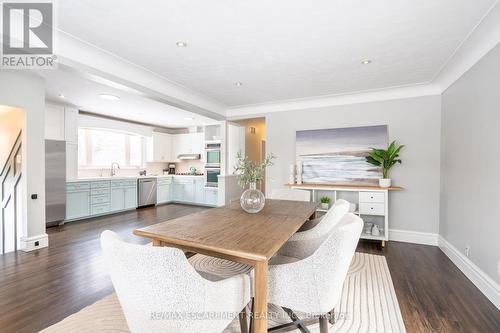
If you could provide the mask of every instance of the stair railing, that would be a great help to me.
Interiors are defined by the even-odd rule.
[[[0,250],[0,254],[18,250],[18,230],[17,226],[18,222],[17,198],[18,190],[22,174],[21,161],[22,155],[21,157],[22,138],[21,140],[22,131],[20,131],[2,168],[0,174]],[[9,205],[12,205],[12,215],[13,217],[11,221],[7,221],[6,214]],[[11,246],[7,247],[8,244],[14,244]],[[8,223],[10,224],[10,228],[8,228]]]

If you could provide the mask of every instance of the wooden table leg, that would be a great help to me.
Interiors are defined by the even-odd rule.
[[[161,241],[156,239],[153,239],[152,245],[155,246],[162,246]]]
[[[267,303],[268,297],[267,293],[268,281],[268,262],[266,261],[264,262],[259,262],[255,265],[254,300],[254,326],[253,333],[263,333],[267,332]]]

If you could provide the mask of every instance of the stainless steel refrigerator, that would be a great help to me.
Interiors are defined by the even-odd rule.
[[[66,205],[66,141],[49,140],[45,140],[45,184],[46,214],[46,225],[49,226],[59,225],[65,219]]]

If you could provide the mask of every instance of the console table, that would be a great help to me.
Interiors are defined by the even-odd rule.
[[[403,187],[394,187],[384,188],[377,186],[359,186],[347,185],[325,184],[286,184],[289,188],[296,189],[307,190],[311,191],[312,202],[319,202],[320,197],[325,196],[330,197],[332,203],[339,199],[344,199],[352,203],[356,204],[356,209],[353,213],[360,216],[365,223],[370,222],[378,225],[380,229],[380,235],[376,236],[365,233],[364,228],[360,239],[380,240],[383,248],[385,245],[385,241],[388,241],[389,233],[389,192],[403,190]],[[324,214],[328,210],[318,209],[317,214]]]

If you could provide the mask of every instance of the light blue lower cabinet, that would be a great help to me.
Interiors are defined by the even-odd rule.
[[[137,189],[134,185],[134,187],[116,187],[112,188],[111,193],[111,211],[113,212],[132,209],[137,208]]]
[[[130,188],[125,188],[124,201],[125,209],[133,209],[137,208],[138,204],[137,199],[137,187],[128,187]]]
[[[125,209],[125,190],[122,188],[112,188],[111,193],[111,211],[115,212],[116,211],[120,211]]]
[[[137,208],[137,180],[118,180],[104,181],[72,182],[67,184],[66,220],[74,220],[87,218],[92,216],[108,214]],[[173,202],[196,204],[211,206],[217,206],[218,198],[218,188],[204,188],[204,178],[159,178],[157,184],[157,204]]]
[[[91,215],[97,215],[106,214],[110,212],[111,211],[110,207],[110,203],[107,203],[103,204],[95,204],[91,206]]]
[[[181,202],[184,201],[184,187],[185,185],[181,183],[173,183],[172,197],[173,201]]]
[[[218,200],[218,189],[214,188],[215,189],[209,188],[204,188],[204,203],[208,205],[215,206],[217,206]]]
[[[197,179],[195,182],[195,203],[201,204],[205,204],[205,196],[204,187],[205,183],[204,179]]]
[[[157,203],[159,204],[163,204],[172,201],[171,192],[171,185],[169,184],[159,184],[157,187]]]
[[[83,218],[90,216],[90,189],[76,190],[70,190],[73,188],[68,186],[67,188],[66,209],[66,220],[78,219]]]
[[[77,220],[99,215],[103,215],[123,210],[134,209],[137,207],[137,191],[136,180],[114,180],[110,181],[71,182],[66,185],[67,198],[66,199],[66,220]]]
[[[187,182],[184,186],[184,196],[183,201],[190,203],[194,203],[195,201],[196,194],[196,190],[194,181],[190,182]]]

